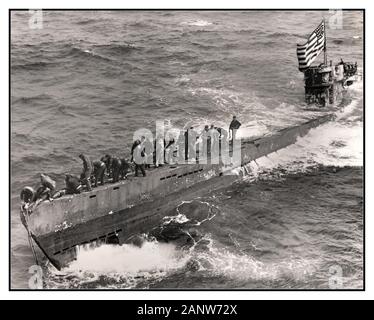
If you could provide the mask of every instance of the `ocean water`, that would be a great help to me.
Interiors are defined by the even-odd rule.
[[[336,112],[337,119],[313,130],[294,145],[263,158],[243,169],[235,183],[170,209],[159,227],[174,236],[166,242],[153,237],[154,230],[149,230],[142,248],[131,245],[81,248],[77,260],[67,268],[57,271],[45,262],[44,283],[45,288],[126,289],[134,288],[277,289],[330,289],[335,270],[340,271],[342,288],[363,289],[363,82],[357,82],[345,96],[341,105],[327,110],[309,109],[304,102],[303,75],[297,69],[296,43],[302,43],[328,12],[276,11],[157,11],[57,11],[43,12],[43,29],[29,29],[30,13],[12,11],[11,17],[11,288],[28,288],[29,269],[34,263],[26,232],[19,220],[19,192],[24,185],[36,185],[40,171],[48,173],[62,186],[64,172],[79,173],[81,164],[78,155],[83,152],[96,159],[107,153],[128,156],[134,130],[141,128],[155,129],[155,120],[163,120],[172,126],[182,128],[192,123],[199,128],[212,123],[227,127],[232,115],[236,114],[243,125],[240,131],[242,137],[261,136],[329,112]],[[357,61],[363,75],[363,14],[359,12],[343,12],[343,29],[328,29],[328,55],[333,60]],[[198,234],[198,239],[191,237],[191,233]]]

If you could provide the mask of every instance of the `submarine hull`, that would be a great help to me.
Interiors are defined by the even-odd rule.
[[[64,196],[51,202],[45,201],[34,208],[26,223],[23,218],[23,223],[30,233],[35,242],[47,258],[57,269],[61,269],[75,259],[80,248],[87,246],[99,246],[105,243],[122,244],[128,242],[134,235],[147,232],[153,228],[157,227],[170,210],[182,202],[193,199],[202,194],[230,184],[238,178],[232,175],[226,175],[224,171],[245,165],[255,160],[295,143],[299,137],[305,136],[310,130],[334,118],[334,114],[328,114],[294,127],[283,129],[269,136],[256,139],[242,140],[240,145],[241,159],[240,163],[228,167],[221,164],[188,164],[167,166],[147,171],[147,176],[138,178],[133,177],[116,183],[108,184],[80,194]]]

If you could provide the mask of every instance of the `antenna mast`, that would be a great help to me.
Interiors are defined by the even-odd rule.
[[[327,66],[327,36],[326,27],[325,18],[323,19],[324,33],[324,65]]]

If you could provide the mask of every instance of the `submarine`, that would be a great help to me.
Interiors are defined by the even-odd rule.
[[[178,206],[181,202],[191,200],[206,192],[221,188],[234,182],[238,177],[227,173],[293,144],[300,138],[308,134],[310,130],[335,119],[335,112],[330,112],[298,125],[282,129],[262,137],[241,140],[239,144],[232,142],[230,155],[239,154],[240,158],[228,164],[223,160],[220,152],[217,161],[213,161],[178,164],[166,164],[162,167],[149,169],[145,177],[135,177],[132,173],[125,179],[118,182],[101,185],[91,190],[72,195],[64,195],[51,201],[47,200],[36,203],[21,203],[20,218],[27,231],[32,250],[36,258],[34,243],[38,246],[42,253],[53,266],[60,270],[76,259],[80,249],[86,246],[96,247],[105,244],[114,244],[121,245],[131,242],[132,238],[158,226],[167,213],[169,208]],[[318,36],[311,34],[306,45],[297,48],[297,56],[299,60],[299,69],[304,72],[306,102],[324,107],[336,104],[342,92],[356,80],[357,64],[341,63],[335,66],[331,64],[327,65],[326,56],[324,64],[317,66],[310,65],[321,51],[326,49],[324,38],[324,47],[320,45]],[[316,51],[307,44],[312,41],[319,46]],[[310,51],[314,52],[311,58],[306,55]]]

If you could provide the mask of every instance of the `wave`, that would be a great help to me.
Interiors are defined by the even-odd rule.
[[[279,175],[284,176],[289,174],[302,173],[308,172],[320,166],[329,167],[363,167],[363,125],[361,121],[353,123],[348,123],[337,120],[325,124],[319,127],[313,129],[304,137],[298,139],[296,143],[269,155],[256,160],[244,167],[233,170],[230,174],[233,173],[242,176],[249,181],[253,181],[267,176],[271,179]],[[345,117],[351,112],[347,111]]]
[[[100,22],[99,20],[95,19],[87,19],[85,20],[80,20],[75,22],[76,25],[87,25],[94,24]]]
[[[267,134],[274,130],[298,124],[317,116],[321,116],[321,111],[302,110],[299,106],[278,102],[278,107],[269,109],[261,99],[257,97],[256,92],[252,91],[244,92],[239,92],[234,89],[201,87],[190,87],[186,90],[192,95],[206,97],[210,98],[214,104],[214,108],[220,111],[215,114],[219,115],[219,119],[212,119],[200,118],[198,122],[194,123],[201,130],[204,125],[214,123],[222,127],[227,127],[231,120],[233,114],[239,118],[242,123],[241,129],[238,133],[238,137],[243,138],[252,138]],[[271,112],[271,117],[268,116]]]
[[[287,37],[300,37],[300,35],[295,33],[285,32],[277,31],[279,32],[267,33],[269,32],[264,33],[264,36],[269,38],[273,38],[280,39]]]
[[[32,62],[21,64],[12,64],[11,67],[11,71],[25,70],[30,71],[38,71],[44,69],[48,67],[55,66],[56,64],[51,62],[47,62],[39,61],[37,62]]]
[[[153,281],[164,277],[169,273],[183,267],[187,261],[189,257],[184,257],[182,252],[176,249],[176,245],[151,241],[147,241],[140,247],[130,244],[126,244],[121,246],[109,245],[104,245],[94,249],[86,248],[80,248],[78,254],[77,259],[68,267],[59,272],[54,269],[49,270],[50,275],[47,280],[47,285],[54,288],[58,287],[99,288],[123,288],[148,287],[149,283]]]
[[[67,55],[70,56],[86,59],[88,58],[86,57],[90,57],[94,59],[98,59],[106,62],[110,62],[114,61],[112,59],[105,56],[99,54],[93,50],[91,49],[76,47],[72,47]]]
[[[266,281],[279,281],[284,278],[299,281],[307,278],[319,269],[320,261],[302,258],[291,257],[274,262],[262,261],[248,253],[240,252],[240,250],[222,248],[208,233],[187,250],[182,250],[171,243],[162,243],[154,240],[144,242],[141,247],[127,244],[121,246],[107,245],[92,249],[80,249],[76,261],[72,262],[70,266],[58,272],[52,268],[47,272],[51,273],[46,281],[48,286],[55,288],[104,288],[108,289],[113,288],[143,288],[156,287],[165,279],[178,278],[179,275],[184,276],[188,273],[203,276],[208,274],[213,277],[219,277],[227,282],[268,280]],[[199,283],[191,283],[191,287],[199,287]]]
[[[134,50],[139,50],[136,46],[132,44],[105,44],[99,45],[81,46],[73,45],[67,53],[66,55],[69,57],[74,57],[84,59],[90,58],[100,60],[104,62],[110,62],[108,63],[118,62],[118,57],[123,58],[123,56],[130,54]]]
[[[152,25],[143,21],[135,21],[130,23],[126,26],[132,27],[139,28],[152,28]]]
[[[213,23],[208,21],[199,19],[200,20],[193,20],[181,22],[180,24],[183,25],[191,26],[204,27],[208,26],[213,25]]]
[[[207,245],[208,250],[204,251],[198,251],[194,258],[198,266],[197,271],[208,271],[214,275],[224,277],[232,281],[257,281],[262,280],[279,281],[285,278],[292,279],[298,281],[305,279],[316,272],[320,266],[320,261],[316,259],[315,260],[302,258],[297,258],[291,257],[272,262],[262,261],[250,254],[242,252],[237,252],[216,246],[214,241],[210,240],[208,247]]]
[[[40,101],[49,101],[53,100],[53,97],[47,94],[37,94],[39,95],[32,96],[16,97],[12,97],[12,104],[21,103],[42,102]]]
[[[119,55],[126,54],[130,53],[135,50],[139,50],[139,48],[133,44],[129,43],[121,43],[123,44],[115,43],[109,43],[111,44],[95,45],[94,47],[94,51],[99,50],[113,54]]]

